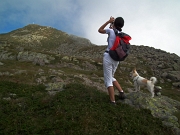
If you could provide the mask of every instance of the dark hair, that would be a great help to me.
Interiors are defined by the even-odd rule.
[[[114,22],[114,25],[117,30],[122,31],[122,27],[124,26],[124,19],[121,17],[117,17]]]

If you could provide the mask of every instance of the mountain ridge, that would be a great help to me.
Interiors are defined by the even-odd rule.
[[[18,59],[19,54],[24,54],[24,52],[33,52],[54,55],[59,55],[73,57],[77,57],[91,59],[96,60],[102,63],[102,57],[104,52],[106,48],[106,45],[102,46],[95,45],[91,43],[89,39],[87,39],[73,35],[68,34],[64,32],[51,27],[46,26],[42,26],[35,24],[30,24],[24,27],[10,32],[5,34],[0,34],[0,43],[1,51],[0,60],[5,59],[6,56],[11,54],[10,58]],[[131,50],[129,55],[126,61],[120,63],[127,63],[137,67],[143,65],[141,64],[146,64],[152,71],[157,77],[169,79],[175,83],[177,87],[180,87],[180,74],[180,57],[172,52],[172,54],[162,50],[151,47],[140,45],[142,46],[131,45]],[[176,72],[176,77],[172,72]],[[170,75],[166,72],[171,72]]]

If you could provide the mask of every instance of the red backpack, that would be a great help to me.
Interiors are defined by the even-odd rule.
[[[129,40],[130,42],[131,38],[128,34],[122,32],[118,33],[118,31],[114,29],[115,34],[116,36],[116,40],[115,38],[114,44],[110,50],[109,49],[109,54],[113,60],[118,61],[124,61],[125,59],[128,55],[130,51],[130,45]]]

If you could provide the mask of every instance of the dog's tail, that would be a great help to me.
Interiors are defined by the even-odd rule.
[[[157,78],[155,77],[151,77],[150,80],[154,85],[157,81]]]

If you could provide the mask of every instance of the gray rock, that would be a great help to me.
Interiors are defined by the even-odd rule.
[[[0,62],[0,66],[4,65],[4,63]]]
[[[180,71],[169,71],[167,76],[165,77],[171,80],[176,82],[180,81]]]
[[[50,61],[55,59],[55,58],[49,55],[40,53],[33,52],[27,51],[23,51],[25,52],[19,52],[17,56],[17,60],[20,61],[31,61],[35,64],[44,65],[50,63]]]
[[[180,88],[180,82],[179,82],[172,83],[173,86],[179,88]]]
[[[169,127],[173,128],[178,129],[177,131],[179,131],[179,127],[178,119],[175,115],[174,117],[174,113],[179,111],[178,109],[180,106],[180,102],[169,98],[165,96],[156,96],[153,98],[150,97],[150,94],[146,93],[138,92],[130,92],[132,93],[127,93],[126,96],[127,99],[124,101],[122,102],[124,103],[139,109],[140,108],[146,109],[150,110],[152,115],[162,120],[163,125]]]

